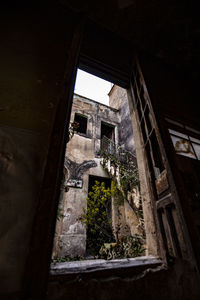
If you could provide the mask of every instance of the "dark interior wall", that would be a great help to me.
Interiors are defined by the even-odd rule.
[[[88,72],[93,73],[96,75],[125,88],[128,88],[129,84],[129,80],[131,69],[131,65],[134,54],[134,51],[127,41],[126,41],[115,34],[88,20],[85,25],[85,30],[82,43],[80,55],[80,68]]]
[[[156,269],[151,268],[145,269],[135,268],[116,270],[94,272],[83,274],[72,274],[56,276],[50,276],[47,295],[47,300],[93,300],[91,299],[100,300],[138,300],[136,299],[145,300],[147,299],[152,300],[190,300],[188,299],[198,300],[199,298],[198,280],[194,271],[188,263],[177,261],[175,267],[169,268],[168,269],[160,267]]]
[[[141,55],[140,60],[142,70],[149,94],[153,105],[156,110],[157,117],[160,118],[164,115],[166,116],[168,115],[177,120],[179,119],[186,122],[192,123],[198,127],[199,127],[199,109],[200,107],[198,99],[199,90],[198,85],[198,77],[195,71],[191,69],[184,70],[180,69],[176,69],[173,65],[168,65],[162,62],[162,60],[151,57],[148,57],[144,55]]]
[[[16,7],[4,7],[1,11],[1,42],[0,59],[1,71],[0,84],[1,88],[0,107],[0,199],[1,206],[0,215],[1,224],[0,257],[0,294],[8,299],[8,294],[18,293],[21,289],[25,266],[29,251],[29,245],[37,206],[48,152],[52,128],[61,90],[67,56],[72,37],[74,22],[73,14],[67,15],[63,10],[56,6],[43,9],[41,6],[29,7],[20,6],[20,1]]]

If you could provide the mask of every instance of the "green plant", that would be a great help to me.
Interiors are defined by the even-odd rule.
[[[135,157],[129,152],[124,150],[119,146],[117,146],[118,151],[111,154],[106,150],[101,150],[99,155],[103,158],[102,163],[103,168],[108,172],[112,179],[112,183],[111,187],[112,195],[114,199],[114,204],[117,206],[123,205],[124,201],[129,199],[131,194],[132,194],[134,189],[140,190],[139,178],[138,169],[136,163]],[[140,204],[137,208],[133,201],[129,202],[133,210],[138,218],[138,223],[141,224],[140,228],[143,233],[142,235],[145,236],[144,229],[144,224],[142,207],[141,198],[140,199]],[[114,172],[108,169],[108,161],[113,168],[114,168]],[[118,181],[117,179],[118,176]]]
[[[123,151],[125,152],[120,151],[121,155],[108,153],[107,151],[101,151],[100,154],[103,159],[102,165],[108,172],[107,168],[107,164],[109,160],[111,167],[112,165],[115,169],[115,170],[113,178],[117,177],[116,176],[116,170],[118,169],[120,181],[121,189],[122,189],[125,196],[127,196],[128,191],[131,191],[134,187],[138,187],[139,185],[139,180],[138,169],[134,158],[132,154],[129,152]],[[120,147],[118,147],[118,150],[120,150]]]
[[[58,207],[56,219],[59,220],[64,217],[62,209]]]
[[[115,243],[108,244],[104,244],[101,248],[99,252],[101,258],[110,260],[111,259],[128,258],[137,257],[145,254],[145,248],[143,247],[144,243],[144,239],[140,236],[139,235],[135,235],[133,236],[125,236],[123,237]]]
[[[117,206],[123,205],[124,201],[124,197],[123,193],[120,189],[115,178],[113,178],[111,184],[111,195],[113,196],[114,200],[114,204]]]
[[[111,205],[111,189],[105,187],[105,182],[99,183],[101,182],[96,181],[94,186],[92,187],[92,191],[88,193],[87,204],[87,209],[83,208],[83,213],[80,220],[86,224],[87,232],[87,248],[88,252],[94,256],[98,256],[101,246],[105,243],[111,243],[114,239],[112,231],[112,223],[110,215]]]
[[[78,261],[83,260],[83,257],[78,256],[74,257],[67,256],[63,257],[59,257],[52,259],[52,261],[54,264],[57,263],[65,262]]]

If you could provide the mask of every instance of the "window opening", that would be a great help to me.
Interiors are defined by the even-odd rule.
[[[114,126],[110,124],[103,122],[101,122],[101,138],[102,140],[103,136],[105,136],[109,139],[114,142]]]
[[[53,258],[59,261],[69,261],[79,259],[96,258],[113,259],[140,256],[145,254],[145,236],[143,215],[139,184],[138,172],[133,137],[133,132],[126,90],[109,83],[110,92],[109,93],[110,103],[114,103],[113,106],[98,102],[98,98],[92,99],[78,94],[78,90],[76,86],[73,100],[70,129],[72,133],[67,144],[64,167],[63,183],[61,187],[61,191],[53,253]],[[77,133],[87,134],[88,139],[82,139]],[[73,125],[78,123],[78,127]]]
[[[137,245],[137,255],[142,255],[144,252],[145,236],[143,214],[142,210],[137,165],[134,147],[130,145],[128,135],[125,140],[122,140],[123,132],[128,132],[126,113],[121,109],[120,105],[113,108],[106,105],[103,107],[95,101],[91,104],[91,99],[80,99],[80,97],[74,97],[76,104],[84,101],[84,109],[81,113],[77,111],[74,113],[87,115],[88,120],[89,146],[84,142],[80,143],[77,139],[77,135],[68,142],[67,150],[71,151],[71,157],[67,154],[65,158],[63,188],[61,194],[62,201],[60,207],[61,213],[58,217],[59,221],[61,215],[61,226],[57,226],[56,238],[54,242],[55,246],[61,246],[60,259],[73,259],[86,257],[86,225],[82,221],[84,218],[83,214],[87,211],[87,194],[93,184],[91,184],[92,176],[96,177],[100,176],[94,171],[99,165],[111,180],[111,210],[110,208],[112,227],[112,232],[115,243],[104,243],[97,255],[99,257],[104,257],[108,259],[119,258],[118,253],[122,240],[126,246],[131,245],[126,253],[126,257],[132,257],[136,255],[133,251],[135,240]],[[171,257],[182,256],[182,245],[180,242],[183,234],[177,231],[178,221],[176,206],[173,202],[174,200],[171,195],[170,184],[167,177],[167,172],[164,158],[161,148],[161,141],[159,131],[149,97],[140,68],[136,65],[134,69],[133,82],[131,87],[133,100],[135,107],[136,121],[141,138],[140,142],[140,146],[143,152],[146,152],[146,158],[143,154],[145,168],[147,166],[147,174],[145,174],[149,186],[148,191],[151,197],[150,201],[155,200],[153,207],[156,224],[155,228],[159,228],[160,235],[162,239],[158,241],[160,247],[165,253],[165,257],[168,261]],[[138,217],[137,234],[134,227],[126,218],[126,213],[125,202],[127,207],[135,213],[134,217]],[[115,139],[114,147],[115,151],[111,152],[102,151],[101,142],[105,138],[109,141],[111,137]],[[67,178],[82,180],[83,183],[82,188],[76,189],[65,185]],[[105,116],[109,116],[110,110],[114,116],[111,127],[107,126],[110,122],[105,122]],[[98,114],[93,113],[91,110],[96,104],[98,107]],[[120,123],[115,115],[121,111],[123,113],[120,117]],[[64,229],[68,236],[63,237],[63,225],[68,227]],[[82,148],[88,156],[84,157],[80,152]],[[111,89],[110,93],[114,91],[116,86],[114,84]],[[77,161],[75,161],[75,154],[79,153]],[[198,144],[198,139],[191,141]],[[69,247],[70,252],[66,252],[66,247]],[[105,183],[102,189],[107,190]],[[73,150],[73,142],[77,148]],[[91,126],[95,121],[97,126]],[[151,235],[151,229],[148,233]],[[133,210],[137,209],[137,213]],[[119,248],[115,248],[117,244]]]
[[[77,123],[77,132],[80,133],[86,134],[87,132],[87,117],[83,115],[76,113],[75,112],[74,123]]]

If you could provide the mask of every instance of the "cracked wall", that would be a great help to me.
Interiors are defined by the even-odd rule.
[[[89,175],[104,177],[104,178],[109,176],[104,170],[100,163],[101,159],[99,155],[101,138],[101,122],[103,121],[115,126],[115,141],[118,142],[118,131],[120,120],[120,118],[117,110],[113,108],[99,103],[84,97],[75,94],[74,96],[71,115],[71,122],[75,121],[74,120],[75,113],[80,113],[85,116],[87,116],[87,130],[86,134],[80,133],[75,133],[72,139],[68,142],[66,147],[65,170],[66,175],[64,179],[62,194],[59,206],[63,216],[61,216],[57,223],[56,229],[56,233],[54,241],[54,248],[53,257],[63,257],[67,256],[74,257],[84,257],[86,253],[86,229],[80,220],[81,215],[83,212],[83,208],[87,206],[87,200],[89,179]],[[67,192],[65,188],[67,184],[68,180],[73,178],[82,180],[83,184],[82,188],[68,187]]]

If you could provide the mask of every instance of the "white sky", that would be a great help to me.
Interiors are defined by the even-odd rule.
[[[96,101],[104,104],[109,105],[109,99],[108,95],[107,95],[110,90],[113,84],[109,82],[88,73],[79,69],[78,70],[76,80],[74,93],[81,95]]]

